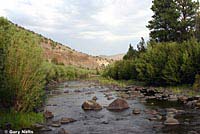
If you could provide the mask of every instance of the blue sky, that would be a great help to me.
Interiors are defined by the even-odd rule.
[[[122,53],[126,52],[130,43],[136,47],[136,44],[140,41],[140,37],[144,37],[146,40],[148,39],[149,31],[146,26],[151,18],[152,14],[150,9],[152,2],[151,0],[83,0],[0,0],[0,16],[4,16],[13,22],[18,24],[26,28],[34,31],[54,40],[67,45],[76,50],[86,53],[94,55],[110,55]]]

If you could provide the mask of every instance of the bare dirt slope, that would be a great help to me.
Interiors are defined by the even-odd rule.
[[[44,39],[41,43],[42,47],[44,50],[44,55],[46,59],[50,62],[53,62],[58,64],[69,65],[73,65],[79,67],[87,68],[90,69],[94,69],[104,67],[111,63],[111,60],[104,58],[96,56],[92,56],[84,53],[78,52],[70,48],[59,43],[53,42],[52,40]]]

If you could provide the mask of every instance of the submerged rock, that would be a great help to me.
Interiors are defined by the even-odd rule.
[[[37,124],[33,124],[32,127],[37,130],[41,129],[45,126],[43,124],[35,123]]]
[[[177,109],[173,108],[168,108],[166,109],[167,113],[177,113],[179,111]]]
[[[141,112],[141,110],[137,108],[135,108],[132,113],[135,114],[140,114]]]
[[[60,129],[60,131],[59,129],[57,134],[68,134],[70,133],[63,128]]]
[[[60,127],[61,125],[59,121],[53,121],[51,124],[52,127]]]
[[[100,104],[93,100],[89,100],[85,101],[82,105],[82,108],[85,110],[101,110],[102,108],[102,106]]]
[[[122,99],[120,99],[118,98],[114,100],[107,108],[109,110],[122,110],[130,108],[129,107],[128,103],[124,100]]]
[[[106,100],[111,100],[115,98],[110,96],[106,98],[108,99]]]
[[[179,98],[175,95],[169,95],[169,101],[177,101],[178,99]]]
[[[199,109],[200,107],[200,102],[196,103],[196,105]]]
[[[188,101],[186,104],[187,107],[191,108],[195,108],[197,101],[198,100],[194,100],[192,101]]]
[[[44,115],[46,119],[50,119],[54,117],[53,113],[47,110],[44,112]]]
[[[64,117],[60,119],[60,123],[63,124],[67,124],[73,122],[77,121],[76,120],[72,118],[68,118]]]
[[[46,126],[42,128],[41,127],[40,131],[52,131],[52,129],[47,126]]]
[[[182,102],[186,102],[188,99],[188,97],[184,96],[179,96],[178,99]]]

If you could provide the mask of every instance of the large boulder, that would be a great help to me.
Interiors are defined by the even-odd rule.
[[[129,107],[128,103],[124,100],[122,99],[120,99],[118,98],[114,100],[107,108],[109,110],[122,110],[130,108]]]
[[[89,100],[85,101],[82,105],[82,108],[85,110],[101,110],[102,108],[102,106],[100,104],[93,100]]]

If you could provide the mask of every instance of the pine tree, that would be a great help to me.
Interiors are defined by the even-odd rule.
[[[130,60],[135,59],[138,55],[137,49],[136,51],[130,43],[129,48],[129,49],[127,53],[123,58],[125,60]]]
[[[151,39],[160,42],[178,41],[180,42],[185,41],[190,39],[194,36],[195,28],[195,20],[198,7],[198,2],[197,2],[190,0],[154,0],[153,3],[152,8],[151,8],[154,13],[155,14],[151,17],[153,18],[150,22],[149,20],[149,25],[147,26],[150,30],[150,35]]]
[[[179,41],[183,41],[191,39],[194,35],[195,25],[195,21],[198,8],[198,2],[197,2],[190,0],[175,0],[177,8],[178,11],[180,15],[179,20],[179,25],[176,26],[178,26],[177,30],[179,34],[178,39]]]
[[[200,6],[196,14],[195,30],[195,36],[199,43],[200,41]],[[199,4],[199,1],[198,2]]]
[[[137,48],[139,53],[144,52],[146,51],[145,42],[143,37],[141,37],[141,41],[138,43]]]
[[[151,17],[153,18],[150,22],[149,20],[149,25],[146,27],[150,29],[150,34],[151,40],[156,40],[154,41],[160,42],[175,41],[177,36],[176,27],[178,23],[179,13],[176,9],[176,3],[173,1],[175,0],[153,0],[153,4],[151,8],[151,9],[154,13],[155,14]]]

